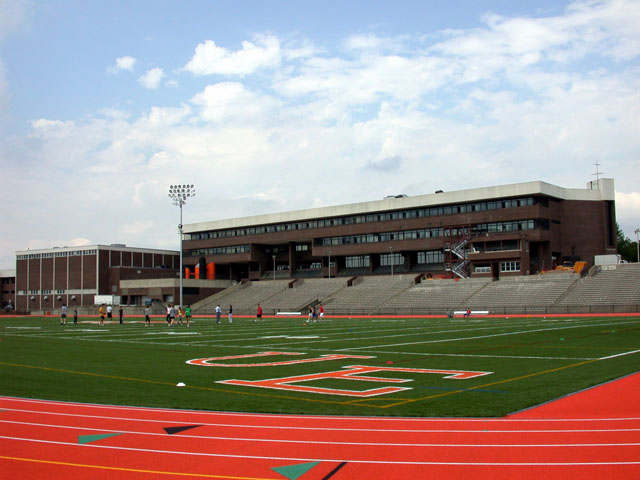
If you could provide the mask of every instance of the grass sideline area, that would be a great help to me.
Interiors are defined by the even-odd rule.
[[[556,317],[442,318],[330,318],[309,326],[300,318],[267,318],[259,324],[252,318],[236,317],[230,325],[225,317],[220,325],[212,318],[195,318],[190,326],[167,327],[165,322],[156,318],[152,327],[145,327],[142,318],[126,319],[124,324],[97,325],[96,318],[80,318],[79,325],[59,325],[58,317],[0,317],[0,395],[117,405],[270,413],[438,417],[500,417],[640,370],[640,316],[575,316]],[[386,393],[365,397],[363,392],[375,389]],[[218,382],[241,380],[243,385]],[[200,365],[185,362],[198,359]],[[384,389],[403,389],[390,393]],[[361,371],[348,366],[362,366]]]

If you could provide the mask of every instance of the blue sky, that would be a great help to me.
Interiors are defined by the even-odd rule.
[[[379,199],[393,193],[420,194],[538,180],[572,188],[584,188],[597,169],[616,180],[618,220],[628,237],[640,223],[640,1],[357,1],[292,2],[288,1],[46,1],[0,0],[0,161],[3,183],[0,195],[5,212],[0,241],[0,268],[13,268],[15,250],[89,244],[125,243],[133,246],[177,249],[177,213],[166,194],[171,183],[195,183],[198,192],[185,209],[185,223]]]

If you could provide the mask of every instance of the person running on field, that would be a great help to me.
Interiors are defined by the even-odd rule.
[[[233,318],[233,312],[232,305],[229,305],[228,314],[229,325],[230,324],[232,324]]]
[[[144,311],[145,317],[145,326],[150,326],[150,310],[148,306],[146,306]]]
[[[257,309],[256,320],[255,318],[254,322],[257,322],[262,320],[263,311],[262,308],[260,304],[258,304]]]
[[[100,318],[99,325],[104,326],[105,312],[105,304],[102,304],[99,309],[99,316]]]

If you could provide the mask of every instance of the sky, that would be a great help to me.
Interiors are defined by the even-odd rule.
[[[417,195],[540,180],[566,188],[583,188],[598,176],[615,179],[617,219],[624,233],[634,241],[640,218],[640,0],[518,1],[355,0],[293,1],[0,0],[0,268],[15,268],[16,250],[117,243],[138,247],[179,250],[179,210],[167,195],[171,184],[194,184],[197,194],[183,208],[184,224],[381,199],[392,194]]]

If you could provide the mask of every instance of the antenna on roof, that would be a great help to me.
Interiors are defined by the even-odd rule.
[[[597,166],[596,167],[596,173],[592,174],[592,175],[596,176],[596,182],[590,181],[591,189],[599,189],[599,178],[604,172],[599,171],[599,167],[600,165],[598,161],[596,161],[593,165]]]
[[[597,173],[591,174],[596,176],[596,181],[599,181],[599,176],[603,174],[605,172],[600,172],[599,169],[600,164],[599,164],[597,160],[593,165],[597,166],[596,167],[596,172]]]

